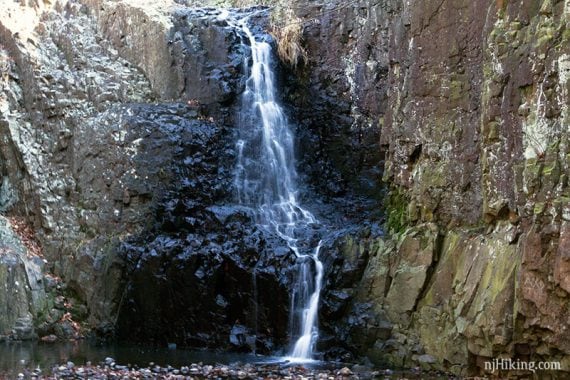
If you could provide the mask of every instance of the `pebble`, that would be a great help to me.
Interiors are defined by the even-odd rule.
[[[195,375],[199,374],[200,373],[200,369],[197,367],[194,367],[190,368],[190,374]]]
[[[349,376],[353,374],[351,370],[347,367],[345,367],[338,371],[338,373],[339,375],[344,376]]]
[[[146,368],[141,368],[116,364],[114,358],[108,358],[94,366],[89,362],[84,365],[68,362],[64,365],[58,365],[42,374],[37,371],[30,378],[31,372],[26,371],[18,375],[18,379],[33,378],[40,380],[73,379],[105,380],[116,379],[157,379],[161,380],[216,379],[224,380],[235,379],[243,380],[248,379],[256,380],[261,379],[310,380],[349,380],[382,378],[391,379],[394,372],[388,369],[374,371],[371,367],[359,367],[355,366],[352,370],[347,367],[332,369],[322,369],[308,368],[301,366],[284,366],[277,364],[258,364],[205,365],[201,363],[195,363],[188,366],[176,367],[169,366],[162,367],[154,363]]]
[[[52,343],[57,341],[57,336],[52,334],[49,335],[41,337],[41,341],[43,342]]]

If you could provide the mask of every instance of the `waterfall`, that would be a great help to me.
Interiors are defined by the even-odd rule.
[[[323,270],[323,266],[318,257],[321,246],[320,241],[312,258],[315,263],[316,269],[316,273],[314,281],[314,290],[302,310],[302,314],[301,335],[297,341],[290,356],[292,359],[311,359],[314,345],[318,336],[318,330],[316,329],[318,318],[318,306],[322,284]],[[305,276],[309,274],[305,263],[301,264],[303,276],[299,276],[299,282],[304,288],[309,279]]]
[[[323,275],[323,265],[319,258],[321,242],[314,249],[306,246],[311,244],[302,238],[302,232],[318,223],[316,218],[299,204],[297,196],[294,144],[294,137],[287,119],[277,99],[272,59],[273,52],[270,44],[265,39],[258,40],[248,25],[248,16],[233,20],[226,10],[219,17],[224,19],[244,36],[244,44],[249,45],[251,52],[251,65],[245,63],[247,81],[242,98],[242,110],[240,118],[240,137],[236,144],[237,158],[234,180],[238,202],[254,208],[258,211],[259,224],[283,238],[297,257],[298,275],[291,294],[291,319],[292,336],[297,339],[288,358],[293,361],[311,360],[318,335],[318,307]]]

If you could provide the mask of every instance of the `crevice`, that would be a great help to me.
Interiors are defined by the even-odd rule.
[[[412,314],[416,312],[418,305],[424,298],[426,294],[435,280],[435,276],[436,270],[440,259],[443,253],[443,244],[445,235],[439,232],[435,238],[434,244],[432,261],[430,265],[426,271],[426,278],[417,298],[411,311]]]
[[[393,278],[388,274],[387,273],[386,280],[384,286],[384,291],[383,298],[386,299],[388,295],[391,285]]]
[[[422,152],[422,144],[419,144],[415,146],[412,152],[409,157],[408,163],[413,166],[413,164],[414,166],[420,157]]]

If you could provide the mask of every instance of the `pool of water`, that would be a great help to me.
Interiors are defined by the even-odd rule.
[[[36,368],[49,369],[58,364],[64,364],[70,361],[78,365],[84,365],[89,361],[95,365],[109,357],[115,359],[117,363],[124,365],[130,364],[142,367],[152,363],[162,366],[170,365],[176,367],[201,362],[205,364],[223,363],[227,364],[239,362],[244,363],[278,361],[278,358],[263,357],[249,354],[220,353],[209,351],[194,351],[178,349],[155,348],[136,346],[112,345],[100,345],[86,341],[77,341],[75,342],[54,343],[30,342],[6,342],[0,343],[0,374],[12,374],[20,372],[25,368]]]

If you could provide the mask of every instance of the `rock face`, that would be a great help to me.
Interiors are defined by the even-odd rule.
[[[180,2],[123,2],[86,0],[82,2],[64,2],[32,8],[14,4],[7,9],[7,22],[1,24],[3,65],[0,173],[2,181],[0,204],[2,212],[24,218],[34,226],[47,263],[38,268],[63,279],[51,296],[47,311],[27,301],[51,286],[45,281],[8,293],[2,305],[14,301],[19,305],[2,320],[2,333],[17,338],[54,335],[63,338],[90,331],[102,336],[117,335],[124,340],[251,351],[270,353],[288,343],[288,300],[293,254],[274,236],[266,236],[256,227],[250,211],[224,204],[231,201],[235,142],[234,114],[245,82],[243,64],[250,51],[233,28],[218,19],[219,9],[190,10]],[[11,19],[26,14],[36,23],[34,29],[23,28]],[[29,274],[20,271],[5,276],[7,281],[24,285]],[[16,263],[16,253],[2,256],[8,272]],[[260,30],[266,17],[256,17]]]
[[[15,200],[8,212],[24,216],[35,227],[51,272],[68,278],[70,286],[66,295],[83,302],[103,294],[106,287],[116,294],[119,278],[116,271],[99,271],[97,265],[112,268],[116,258],[108,254],[115,237],[142,222],[150,195],[151,183],[134,171],[133,152],[137,148],[125,140],[125,131],[120,131],[118,123],[126,109],[109,110],[116,104],[151,99],[151,90],[142,73],[117,56],[116,51],[103,48],[103,38],[95,32],[95,25],[78,4],[70,4],[37,19],[36,33],[28,35],[15,33],[3,25],[2,41],[7,50],[8,61],[12,66],[5,77],[2,107],[2,140],[7,181],[12,185]],[[95,325],[105,324],[113,309],[100,298],[87,306]],[[19,8],[11,16],[17,18]]]
[[[390,15],[395,11],[389,2],[372,6],[363,1],[353,6],[346,6],[339,2],[328,2],[321,4],[305,1],[297,1],[292,5],[297,16],[305,20],[303,38],[305,48],[309,55],[308,65],[301,65],[286,77],[285,90],[288,102],[295,107],[296,118],[299,122],[298,142],[301,165],[308,181],[322,196],[335,197],[346,195],[347,189],[376,200],[381,199],[384,187],[381,182],[384,155],[380,143],[380,128],[387,105],[388,45],[387,29],[389,20],[382,17],[383,13]],[[289,7],[280,2],[276,11]]]
[[[286,246],[276,250],[282,255],[274,255],[275,248],[254,224],[250,211],[234,207],[205,207],[186,199],[170,200],[161,211],[163,221],[150,236],[143,240],[127,241],[124,247],[132,269],[118,325],[118,336],[134,342],[151,342],[163,345],[173,342],[185,346],[242,351],[269,354],[288,343],[288,318],[289,298],[287,273],[293,268],[294,260]]]
[[[3,290],[0,294],[0,341],[7,339],[32,339],[38,336],[33,322],[35,318],[49,310],[48,299],[43,283],[43,271],[44,262],[39,256],[29,256],[25,246],[18,236],[14,233],[11,225],[7,219],[0,217],[0,285]]]
[[[293,90],[292,99],[302,107],[317,109],[316,115],[307,115],[306,123],[323,135],[330,153],[336,138],[329,124],[319,126],[321,106],[331,113],[348,115],[348,120],[336,119],[347,130],[357,129],[362,142],[368,133],[379,136],[380,145],[372,148],[385,157],[383,178],[390,189],[386,201],[388,239],[357,238],[353,244],[369,256],[367,267],[361,270],[359,290],[346,317],[350,330],[346,342],[373,359],[405,365],[438,366],[458,373],[477,372],[489,358],[500,356],[537,360],[560,360],[567,371],[570,354],[568,343],[569,294],[567,281],[568,181],[568,108],[569,6],[567,1],[441,1],[383,2],[362,1],[348,7],[334,1],[322,6],[302,1],[295,2],[296,14],[306,20],[303,36],[310,62],[297,73],[299,78],[310,78],[308,86]],[[344,178],[350,177],[341,162],[335,161]],[[302,94],[309,92],[308,107],[303,103]],[[337,140],[347,144],[346,135]]]

